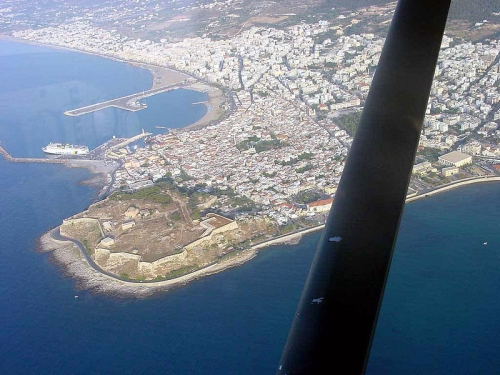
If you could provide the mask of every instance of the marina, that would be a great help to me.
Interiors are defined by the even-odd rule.
[[[109,150],[112,150],[121,148],[126,146],[131,143],[140,139],[152,135],[152,133],[146,132],[145,132],[143,128],[142,132],[137,135],[130,138],[126,139],[119,143],[109,147]]]

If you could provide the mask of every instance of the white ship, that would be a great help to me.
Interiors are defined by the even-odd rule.
[[[84,155],[89,153],[89,150],[87,146],[68,144],[54,143],[49,143],[46,147],[41,148],[46,154],[59,155]]]

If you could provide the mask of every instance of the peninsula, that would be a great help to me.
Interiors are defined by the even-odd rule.
[[[65,220],[58,229],[42,236],[42,248],[52,251],[69,272],[91,288],[106,290],[108,283],[149,291],[162,285],[167,288],[242,263],[255,255],[255,246],[273,241],[290,241],[289,235],[320,228],[330,208],[384,42],[384,29],[390,21],[395,3],[354,9],[332,9],[327,18],[294,23],[288,16],[273,19],[280,25],[267,25],[261,18],[221,34],[213,34],[223,26],[214,21],[198,34],[176,39],[136,37],[96,24],[79,20],[43,27],[30,27],[12,32],[14,38],[61,48],[66,48],[139,65],[170,79],[156,78],[150,91],[84,108],[69,109],[66,115],[75,116],[109,106],[135,111],[143,109],[140,100],[146,95],[181,86],[209,93],[206,116],[192,126],[149,137],[147,145],[132,152],[124,147],[104,147],[101,156],[104,161],[116,163],[117,168],[106,176],[106,199],[91,206],[86,211]],[[499,90],[500,42],[493,37],[500,27],[495,22],[468,23],[470,40],[454,28],[444,37],[408,197],[415,199],[468,183],[496,180],[500,175],[500,94]]]

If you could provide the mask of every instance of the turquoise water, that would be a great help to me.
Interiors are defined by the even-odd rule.
[[[86,208],[97,192],[76,182],[88,177],[87,171],[52,165],[9,164],[0,158],[0,256],[2,261],[0,279],[0,374],[123,374],[146,373],[181,374],[270,374],[275,372],[320,234],[307,235],[299,245],[274,247],[261,251],[257,258],[242,266],[196,281],[178,289],[142,300],[118,299],[78,291],[73,280],[63,275],[47,256],[34,251],[38,236],[67,217]],[[500,302],[498,298],[500,281],[500,234],[499,230],[500,184],[485,184],[467,187],[413,203],[406,207],[368,370],[368,374],[440,374],[459,373],[497,374],[499,365]],[[69,80],[80,82],[82,102],[122,95],[150,85],[150,74],[123,64],[83,55],[70,54],[73,66],[91,66],[75,71]],[[76,136],[76,132],[62,132],[68,125],[40,130],[27,114],[18,118],[8,111],[0,110],[0,140],[17,155],[37,155],[46,129],[54,129],[50,136]],[[20,113],[36,113],[31,108],[43,107],[34,94],[24,109],[12,102],[24,96],[14,91],[35,92],[56,86],[67,101],[69,83],[58,76],[58,69],[53,69],[56,78],[47,73],[34,85],[35,76],[18,72],[16,85],[0,88],[0,108],[13,108]],[[0,62],[9,52],[21,64],[25,58],[34,62],[32,52],[44,55],[48,66],[67,63],[68,53],[31,46],[0,43]],[[166,119],[184,126],[189,121],[182,118],[198,96],[185,91],[178,96],[178,105],[188,109],[175,115],[161,111],[174,99],[163,100],[158,97],[158,109],[149,108],[138,115],[151,117],[151,127]],[[93,134],[84,126],[81,140],[95,143],[111,131]],[[0,69],[0,82],[8,82]],[[111,82],[99,87],[103,78]],[[57,105],[53,116],[61,116]],[[33,65],[23,62],[31,70]]]

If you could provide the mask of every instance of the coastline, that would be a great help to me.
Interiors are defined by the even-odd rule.
[[[76,279],[78,288],[100,293],[116,295],[126,297],[143,297],[184,285],[191,281],[223,271],[229,268],[244,264],[255,257],[260,249],[279,244],[298,243],[303,235],[323,229],[324,225],[292,233],[257,244],[230,258],[196,271],[171,280],[141,283],[122,280],[104,274],[92,268],[79,249],[70,241],[61,242],[51,238],[47,232],[39,240],[41,251],[49,253],[52,260],[60,266],[66,274]],[[201,128],[218,120],[222,115],[218,110],[224,99],[223,91],[183,73],[170,68],[137,62],[123,60],[110,56],[70,48],[11,38],[5,40],[20,43],[29,44],[97,56],[149,70],[153,77],[152,88],[180,79],[192,81],[183,88],[207,93],[209,99],[203,103],[208,110],[203,117],[194,123],[178,130],[185,131]],[[113,168],[106,168],[106,161],[80,160],[69,160],[63,164],[68,167],[88,168],[95,177],[83,182],[98,186],[104,181],[107,174],[112,172]],[[407,203],[466,185],[476,183],[496,181],[500,181],[500,177],[480,177],[460,181],[409,197]]]
[[[184,88],[199,92],[207,93],[208,97],[207,101],[203,102],[206,108],[206,112],[202,118],[191,124],[176,131],[184,131],[197,130],[219,121],[224,114],[220,107],[226,100],[223,92],[219,89],[213,86],[210,86],[201,82],[196,82],[184,87]]]
[[[51,237],[49,232],[39,236],[37,250],[42,253],[50,253],[50,259],[63,268],[64,273],[74,278],[77,282],[77,288],[122,296],[130,296],[143,297],[159,291],[163,291],[186,283],[204,276],[220,272],[228,268],[245,263],[256,255],[255,251],[250,250],[186,275],[174,279],[144,284],[129,282],[108,276],[92,268],[87,261],[76,244],[70,241],[59,241]],[[183,72],[167,67],[135,61],[128,61],[112,56],[61,46],[46,44],[30,40],[19,39],[0,33],[0,40],[90,55],[131,65],[143,69],[149,70],[152,76],[151,89],[157,88],[167,85],[182,84],[182,88],[199,92],[206,93],[208,97],[206,101],[192,104],[204,104],[207,110],[201,119],[177,131],[188,131],[194,129],[199,129],[218,121],[225,113],[219,108],[225,100],[225,93],[220,89]],[[105,194],[108,188],[107,178],[114,173],[120,165],[111,160],[71,159],[67,159],[59,163],[69,168],[83,168],[89,170],[91,177],[78,183],[91,186],[101,190],[98,194],[98,200]]]
[[[87,169],[90,173],[90,177],[78,183],[82,185],[92,186],[98,190],[97,198],[98,200],[105,195],[105,194],[112,185],[108,182],[108,176],[112,176],[121,165],[113,161],[80,159],[67,159],[62,164],[67,168],[82,168]]]
[[[221,272],[230,268],[242,265],[257,256],[259,251],[268,247],[280,244],[298,244],[303,236],[323,229],[325,225],[320,225],[258,243],[230,258],[196,271],[170,280],[143,282],[127,281],[106,275],[98,271],[91,266],[75,243],[71,241],[60,241],[51,237],[49,232],[42,235],[39,240],[39,248],[41,253],[48,253],[53,262],[63,269],[64,273],[76,280],[78,289],[91,291],[93,293],[106,294],[126,298],[143,298],[159,292],[164,292],[187,284],[192,281]],[[459,181],[407,199],[405,203],[410,203],[416,200],[445,192],[453,189],[472,184],[490,182],[500,182],[500,176],[489,176]]]
[[[162,86],[176,84],[187,82],[182,88],[188,90],[204,93],[208,95],[207,101],[203,103],[207,110],[203,117],[198,120],[194,123],[177,130],[178,131],[188,131],[202,128],[218,121],[225,113],[219,110],[220,106],[226,101],[224,92],[215,86],[208,84],[193,76],[170,67],[163,66],[137,61],[120,59],[120,58],[95,52],[88,51],[56,45],[46,44],[31,40],[15,38],[9,35],[0,34],[0,40],[66,51],[94,56],[126,64],[143,69],[149,70],[152,76],[151,90]]]
[[[460,180],[437,188],[428,192],[416,195],[406,199],[406,203],[408,203],[424,198],[428,197],[448,191],[453,189],[472,184],[488,182],[496,182],[500,181],[500,176],[486,176],[482,177],[476,177]]]
[[[164,292],[187,284],[192,281],[221,272],[230,268],[242,265],[257,256],[259,250],[271,246],[279,244],[297,244],[305,234],[311,233],[322,229],[323,225],[292,233],[256,244],[250,248],[221,261],[185,275],[169,280],[144,282],[123,280],[98,271],[95,263],[91,265],[74,241],[64,241],[53,238],[51,234],[54,229],[43,234],[38,241],[38,252],[48,254],[53,263],[60,267],[65,275],[69,276],[76,280],[77,289],[89,291],[93,293],[113,295],[119,297],[126,297],[143,298],[159,292]]]
[[[164,292],[177,287],[183,286],[190,282],[200,278],[221,272],[229,268],[243,264],[255,257],[258,253],[254,250],[250,249],[231,258],[209,266],[194,272],[178,277],[174,279],[154,282],[139,282],[127,281],[112,277],[97,271],[90,265],[78,246],[71,241],[60,241],[52,238],[49,231],[42,235],[38,242],[38,251],[41,253],[47,253],[52,261],[62,269],[65,275],[69,276],[76,280],[76,287],[80,290],[87,290],[93,293],[102,294],[107,294],[119,297],[130,298],[128,297],[141,298],[146,297],[159,292]]]

